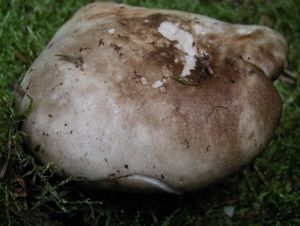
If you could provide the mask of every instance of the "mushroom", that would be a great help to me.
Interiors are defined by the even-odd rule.
[[[284,38],[276,32],[266,27],[231,24],[200,15],[176,11],[141,8],[109,3],[93,3],[81,9],[59,29],[45,49],[32,65],[18,86],[19,104],[21,111],[26,111],[31,102],[31,111],[21,128],[26,134],[25,143],[42,163],[53,162],[58,172],[62,175],[85,178],[87,185],[98,188],[123,190],[137,192],[166,192],[178,194],[197,190],[219,180],[236,171],[250,162],[268,145],[273,135],[280,117],[282,105],[280,98],[272,83],[279,75],[287,63],[288,48]]]

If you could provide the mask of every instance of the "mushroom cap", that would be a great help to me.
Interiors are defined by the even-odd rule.
[[[204,16],[184,12],[141,8],[115,4],[101,3],[93,3],[81,9],[59,29],[43,52],[35,61],[18,86],[20,98],[20,109],[25,112],[32,98],[32,109],[22,128],[27,135],[25,139],[26,144],[42,162],[53,162],[61,174],[85,178],[89,185],[102,188],[144,192],[162,191],[176,193],[196,190],[229,175],[248,163],[267,146],[273,135],[281,113],[281,100],[272,83],[279,75],[286,64],[287,54],[287,44],[281,35],[267,27],[230,24]]]

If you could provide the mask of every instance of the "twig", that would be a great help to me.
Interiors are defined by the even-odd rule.
[[[200,84],[189,80],[185,78],[183,78],[176,76],[171,76],[172,79],[184,85],[191,86],[195,86]]]
[[[280,76],[280,80],[284,82],[285,83],[292,85],[294,85],[296,82],[297,81],[293,79],[288,77],[282,76]]]
[[[285,74],[292,78],[297,79],[297,74],[296,73],[289,70],[285,70],[283,74]]]
[[[228,110],[227,109],[229,108],[227,107],[222,106],[216,105],[218,106],[214,106],[210,112],[206,117],[206,121],[208,122],[209,117],[214,113],[215,109],[219,109],[217,108],[222,109]]]
[[[158,219],[155,213],[151,207],[149,207],[149,211],[153,221],[155,224],[158,223]]]
[[[243,172],[245,179],[246,182],[249,188],[253,194],[254,197],[256,198],[258,196],[256,191],[252,185],[248,178],[248,176],[244,170]]]
[[[297,74],[294,72],[287,70],[286,69],[280,77],[279,76],[280,80],[281,80],[286,83],[291,85],[295,85],[297,82]]]
[[[254,169],[258,175],[260,179],[264,184],[265,182],[265,176],[264,175],[257,165],[254,164]]]
[[[16,59],[20,61],[21,63],[26,64],[28,63],[28,60],[26,56],[18,50],[16,49],[15,48],[14,52]]]
[[[3,166],[0,173],[0,179],[4,177],[9,161],[11,153],[11,149],[12,143],[11,139],[12,131],[12,127],[10,127],[8,134],[7,150],[7,157]]]
[[[107,218],[105,224],[105,226],[109,226],[110,224],[110,214],[107,214]]]

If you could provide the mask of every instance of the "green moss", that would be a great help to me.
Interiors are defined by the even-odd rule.
[[[40,166],[22,145],[22,134],[18,128],[24,117],[14,109],[13,87],[17,80],[27,69],[48,42],[56,30],[81,6],[91,1],[86,0],[78,1],[41,0],[23,1],[19,0],[9,1],[0,0],[0,164],[0,201],[0,225],[71,225],[76,223],[83,225],[245,225],[300,225],[300,146],[300,89],[299,82],[289,85],[280,80],[275,83],[283,100],[284,109],[278,131],[269,147],[256,161],[241,172],[232,176],[220,183],[195,194],[178,197],[162,195],[139,195],[87,190],[78,187],[73,179],[63,180],[53,173],[50,165]],[[260,23],[267,24],[282,33],[290,43],[289,69],[300,79],[300,26],[299,19],[300,5],[297,0],[257,1],[213,1],[149,0],[124,0],[125,3],[142,6],[183,10],[199,13],[236,23]],[[235,215],[231,218],[226,216],[223,210],[224,206],[235,206]]]

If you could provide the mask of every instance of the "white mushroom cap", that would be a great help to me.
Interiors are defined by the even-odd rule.
[[[26,74],[19,86],[27,93],[20,99],[20,109],[25,110],[29,103],[29,96],[33,99],[32,111],[23,126],[23,130],[27,133],[26,143],[42,162],[52,161],[63,174],[87,178],[95,187],[137,191],[165,191],[173,193],[196,190],[230,174],[251,161],[257,154],[267,146],[272,137],[281,113],[281,100],[270,79],[275,79],[286,64],[287,54],[287,46],[282,36],[269,28],[258,26],[234,25],[199,15],[175,11],[147,9],[107,3],[93,3],[81,9],[65,24],[60,28],[44,51],[36,60]]]

